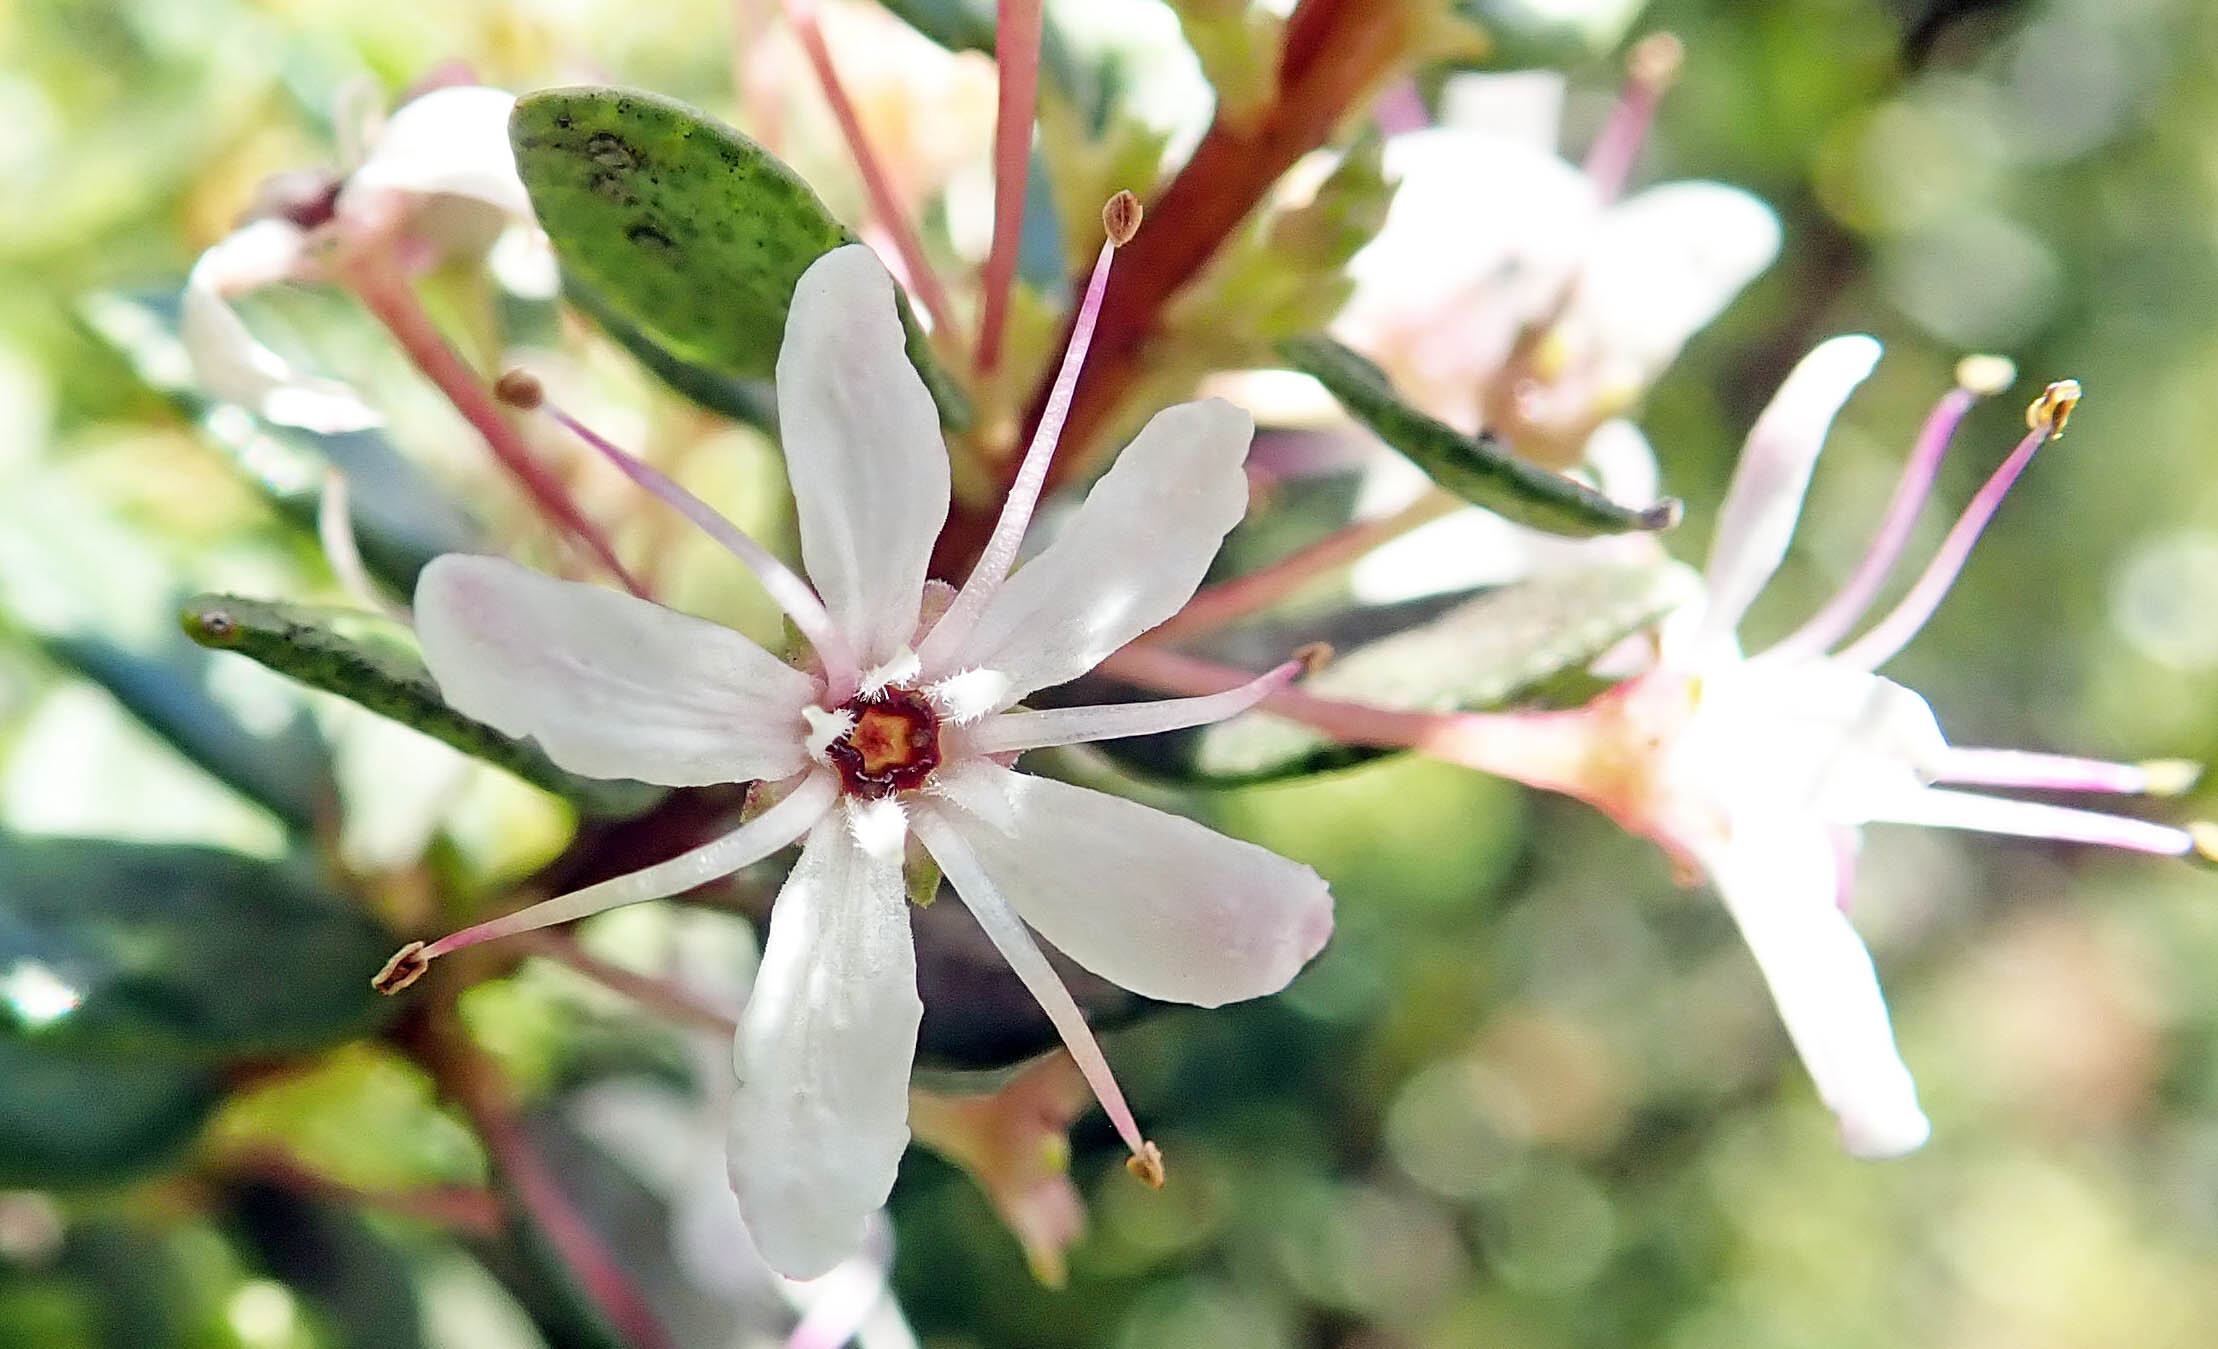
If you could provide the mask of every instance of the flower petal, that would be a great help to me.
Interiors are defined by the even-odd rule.
[[[286,220],[271,218],[252,222],[203,252],[189,275],[182,299],[181,334],[199,386],[213,397],[245,406],[270,421],[329,435],[379,426],[382,417],[344,383],[301,373],[253,336],[229,302],[231,296],[287,280],[302,257],[304,237],[299,227]]]
[[[857,845],[841,810],[816,827],[774,907],[760,969],[733,1048],[737,1079],[728,1134],[730,1177],[745,1222],[769,1265],[792,1278],[811,1278],[825,1273],[860,1248],[866,1218],[884,1204],[906,1145],[909,1078],[922,1010],[900,865],[872,858]]]
[[[1224,537],[1246,511],[1247,487],[1242,465],[1254,426],[1247,412],[1223,400],[1208,399],[1167,408],[1147,423],[1045,551],[1018,569],[999,590],[946,670],[926,672],[935,677],[983,667],[1008,677],[997,706],[1008,707],[1036,689],[1060,684],[1085,673],[1116,649],[1174,614],[1196,590]]]
[[[364,163],[350,178],[348,187],[391,189],[417,195],[452,195],[471,199],[526,221],[534,219],[530,197],[518,174],[507,128],[516,99],[508,91],[480,86],[450,86],[430,91],[396,109],[376,136]]]
[[[1706,644],[1731,636],[1747,608],[1779,566],[1791,539],[1814,466],[1834,417],[1851,392],[1869,375],[1880,354],[1880,344],[1865,335],[1835,337],[1813,349],[1790,373],[1750,433],[1716,526],[1706,577],[1711,596],[1696,640]]]
[[[940,777],[946,798],[959,808],[943,812],[997,888],[1039,934],[1086,969],[1144,996],[1208,1007],[1277,992],[1318,952],[1332,930],[1332,901],[1324,881],[1311,869],[1193,822],[1124,799],[975,761]]]
[[[1931,1129],[1918,1104],[1914,1082],[1896,1051],[1886,1008],[1868,952],[1838,904],[1839,862],[1823,823],[1808,817],[1736,818],[1732,843],[1706,849],[1702,858],[1759,965],[1789,1033],[1821,1097],[1838,1118],[1845,1147],[1859,1157],[1877,1159],[1905,1154],[1924,1144]]]
[[[430,671],[450,705],[510,735],[534,737],[560,766],[591,777],[631,777],[668,786],[782,778],[807,766],[801,708],[815,694],[814,682],[732,630],[601,587],[549,578],[503,559],[449,553],[430,562],[419,578],[415,600],[418,633]]]
[[[1708,182],[1675,182],[1648,189],[1603,212],[1588,259],[1562,328],[1573,349],[1590,349],[1607,364],[1604,386],[1644,390],[1662,373],[1690,337],[1713,320],[1777,255],[1781,237],[1777,219],[1766,204],[1742,190]]]
[[[777,367],[778,403],[787,470],[796,499],[805,570],[866,669],[888,661],[914,638],[929,555],[949,508],[949,461],[932,399],[906,355],[891,277],[867,246],[834,248],[810,266],[796,287]]]

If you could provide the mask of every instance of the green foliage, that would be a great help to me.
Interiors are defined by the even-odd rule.
[[[85,1053],[0,1031],[0,1183],[3,1187],[67,1187],[110,1184],[153,1172],[176,1158],[190,1143],[219,1102],[220,1081],[208,1067],[170,1058]]]

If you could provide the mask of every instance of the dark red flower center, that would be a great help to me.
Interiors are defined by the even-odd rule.
[[[920,786],[940,763],[939,718],[927,699],[912,690],[890,689],[872,698],[854,698],[840,709],[854,717],[852,730],[826,747],[825,753],[842,774],[845,790],[852,795],[874,798]]]

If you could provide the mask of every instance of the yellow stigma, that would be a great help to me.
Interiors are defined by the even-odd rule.
[[[2196,821],[2187,825],[2186,829],[2193,842],[2195,854],[2202,862],[2218,864],[2218,824],[2210,821]]]
[[[2083,396],[2083,389],[2077,380],[2065,379],[2048,384],[2041,396],[2029,405],[2026,413],[2028,429],[2037,430],[2046,425],[2052,437],[2061,437],[2072,413]]]
[[[2142,762],[2137,766],[2143,775],[2145,794],[2157,796],[2177,796],[2191,789],[2202,776],[2203,766],[2193,761],[2181,759],[2159,759]]]
[[[1957,383],[1966,391],[1982,396],[1997,395],[2016,381],[2017,375],[2016,365],[2006,357],[1990,354],[1966,355],[1957,365],[1955,375]]]

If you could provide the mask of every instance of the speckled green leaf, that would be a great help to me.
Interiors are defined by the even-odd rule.
[[[588,287],[602,307],[681,364],[744,379],[772,375],[793,291],[804,270],[825,251],[857,240],[790,168],[741,134],[673,100],[633,90],[586,87],[542,91],[520,98],[510,124],[518,168],[566,271]],[[904,299],[909,352],[951,426],[968,422],[967,405],[937,364]]]
[[[0,1030],[52,1044],[205,1056],[296,1051],[345,1040],[374,1027],[392,1010],[367,985],[394,945],[391,935],[342,897],[324,889],[299,868],[214,848],[0,835],[0,970],[9,972],[0,1000]]]
[[[777,427],[774,385],[769,379],[734,375],[688,361],[654,339],[574,274],[564,275],[564,295],[595,322],[614,341],[672,389],[710,411],[775,434]]]
[[[1648,565],[1602,567],[1541,577],[1457,604],[1435,619],[1350,650],[1301,685],[1308,693],[1400,710],[1429,711],[1476,710],[1500,705],[1523,690],[1566,671],[1581,668],[1611,646],[1699,593],[1699,578],[1683,564],[1667,561]],[[1376,757],[1379,751],[1341,745],[1309,727],[1255,711],[1182,737],[1170,761],[1192,777],[1221,782],[1257,781],[1338,768]]]
[[[634,781],[589,779],[560,769],[534,744],[507,736],[448,707],[414,649],[388,624],[366,615],[222,596],[199,596],[186,604],[179,618],[187,635],[207,648],[234,651],[306,685],[344,697],[372,711],[412,727],[574,803],[583,813],[604,818],[624,818],[643,813],[664,795],[662,789]]]
[[[1641,510],[1628,507],[1573,479],[1532,465],[1508,453],[1490,436],[1469,437],[1402,401],[1378,366],[1328,337],[1313,335],[1280,342],[1279,352],[1294,368],[1317,378],[1352,415],[1448,491],[1515,522],[1557,534],[1579,537],[1668,528],[1680,518],[1680,504],[1673,499]]]
[[[69,1187],[120,1182],[156,1171],[190,1144],[220,1100],[220,1082],[213,1070],[175,1059],[89,1055],[0,1031],[0,1188]]]

